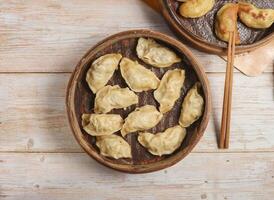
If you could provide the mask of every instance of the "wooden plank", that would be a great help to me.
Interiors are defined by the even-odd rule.
[[[67,74],[0,74],[0,92],[1,90],[0,104],[5,105],[0,107],[0,138],[1,142],[4,146],[0,147],[1,151],[27,151],[32,150],[43,151],[47,150],[70,151],[79,151],[79,147],[76,143],[70,131],[66,116],[65,107],[65,97],[66,85],[68,81],[69,75]]]
[[[167,30],[167,27],[161,28],[164,23],[158,14],[142,2],[137,0],[121,0],[118,2],[111,0],[102,1],[78,0],[73,0],[69,1],[63,0],[58,1],[44,0],[40,0],[34,1],[28,0],[26,1],[8,1],[1,5],[0,23],[1,25],[0,33],[1,37],[0,54],[0,70],[3,72],[23,72],[27,71],[50,72],[54,71],[63,72],[72,71],[77,62],[88,49],[105,37],[114,33],[130,29],[143,28],[161,29],[162,31]]]
[[[253,200],[257,199],[268,200],[273,199],[274,193],[274,154],[266,153],[228,153],[224,154],[214,153],[193,153],[183,160],[174,166],[165,170],[149,174],[132,175],[120,173],[100,165],[83,153],[20,153],[0,153],[0,196],[2,200],[15,199],[77,199],[115,199],[119,200],[134,199],[148,200],[153,199],[165,200],[182,199],[192,200],[201,199],[226,199],[231,200],[246,199]]]
[[[0,22],[1,26],[0,31],[0,72],[71,72],[76,64],[87,50],[104,38],[112,34],[125,30],[146,28],[160,31],[174,36],[169,30],[163,18],[157,13],[140,0],[121,0],[118,2],[111,0],[100,1],[80,0],[74,0],[68,1],[64,0],[54,1],[49,0],[25,1],[14,0],[2,3],[0,9]],[[224,72],[225,68],[225,61],[214,55],[208,55],[193,49],[194,54],[197,56],[208,72]],[[273,71],[272,67],[266,71]]]
[[[65,90],[70,74],[0,74],[0,106],[0,126],[0,151],[18,151],[29,152],[33,151],[62,152],[83,152],[75,141],[72,135],[66,118],[65,103]],[[273,74],[268,73],[256,78],[249,78],[239,74],[235,74],[232,117],[231,144],[229,151],[274,151],[274,112],[273,89]],[[213,110],[211,119],[205,135],[197,146],[194,151],[198,152],[205,151],[217,151],[216,134],[220,125],[224,79],[224,74],[209,73],[208,75],[211,83],[213,100]]]

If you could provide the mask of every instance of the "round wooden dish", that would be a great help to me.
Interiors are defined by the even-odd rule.
[[[226,54],[227,43],[222,41],[217,38],[214,32],[215,15],[218,11],[225,3],[230,2],[239,2],[236,0],[216,0],[214,7],[211,11],[204,16],[194,19],[185,18],[181,16],[178,12],[179,2],[175,0],[160,0],[160,5],[162,13],[168,23],[173,30],[180,36],[186,39],[196,47],[197,49],[211,53],[222,55]],[[252,29],[247,27],[238,20],[238,27],[241,39],[241,44],[236,46],[236,54],[238,54],[254,50],[266,44],[270,41],[274,39],[274,25],[267,29],[258,30]],[[259,7],[264,8],[274,8],[274,1],[272,0],[258,1],[260,0],[250,0],[250,2]]]
[[[209,119],[211,104],[211,99],[209,85],[206,75],[201,66],[188,49],[178,41],[160,33],[147,30],[134,30],[116,34],[104,40],[88,51],[80,61],[76,67],[72,75],[67,88],[67,96],[66,100],[69,122],[75,137],[79,143],[88,154],[96,160],[104,165],[120,171],[131,173],[142,173],[156,171],[170,166],[182,159],[189,153],[198,142],[206,128]],[[201,92],[205,101],[205,107],[203,116],[196,122],[192,126],[187,129],[187,135],[180,148],[170,155],[160,157],[151,155],[148,151],[139,144],[137,140],[137,133],[128,134],[126,138],[127,142],[131,145],[133,159],[119,159],[117,160],[101,156],[98,149],[95,144],[95,137],[89,135],[82,129],[81,122],[81,115],[84,113],[93,113],[93,108],[95,95],[90,90],[85,80],[87,70],[89,69],[91,63],[97,58],[108,53],[119,53],[124,56],[136,60],[151,70],[160,78],[168,69],[181,68],[185,69],[186,73],[186,78],[181,97],[176,103],[173,109],[165,115],[159,124],[154,128],[150,130],[153,133],[163,131],[167,128],[178,124],[178,120],[180,113],[181,104],[186,93],[196,81],[200,81],[202,87]],[[137,58],[136,51],[137,40],[141,37],[152,38],[165,46],[169,47],[182,57],[182,62],[174,65],[168,68],[162,69],[152,67],[144,63]],[[139,99],[139,104],[130,107],[126,109],[114,109],[111,113],[118,113],[124,118],[137,107],[148,104],[158,106],[157,102],[153,99],[153,91],[146,92],[138,93]],[[110,80],[108,84],[112,85],[117,84],[123,87],[127,86],[120,74],[118,69]]]

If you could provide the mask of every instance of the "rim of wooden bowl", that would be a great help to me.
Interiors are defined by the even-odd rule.
[[[173,30],[180,36],[184,38],[190,42],[196,49],[209,53],[220,55],[222,55],[222,56],[227,54],[227,48],[220,47],[214,44],[215,43],[210,43],[195,35],[184,29],[176,20],[170,13],[169,10],[166,0],[160,0],[160,9],[165,19],[171,28]],[[251,44],[246,45],[242,45],[236,46],[235,53],[238,54],[249,52],[254,50],[267,44],[271,41],[274,40],[274,32],[271,33],[260,40]]]
[[[67,87],[66,100],[66,104],[69,123],[72,131],[77,141],[84,150],[93,158],[100,163],[106,166],[119,171],[130,173],[144,173],[151,172],[163,169],[169,167],[173,165],[184,158],[188,154],[189,154],[194,147],[198,142],[202,136],[207,126],[209,120],[211,108],[211,96],[209,83],[206,75],[201,65],[198,61],[193,55],[187,47],[178,41],[162,33],[144,29],[139,30],[132,30],[118,33],[111,36],[103,40],[89,50],[83,57],[76,66],[76,67],[72,74]],[[90,147],[90,143],[87,142],[84,137],[79,124],[76,117],[75,107],[75,93],[77,86],[79,75],[85,64],[89,62],[92,57],[98,52],[110,45],[118,41],[123,39],[134,38],[138,38],[140,37],[147,37],[162,41],[177,49],[180,52],[186,56],[189,60],[198,78],[201,83],[204,95],[205,101],[205,106],[204,113],[199,126],[197,130],[196,138],[192,139],[194,143],[190,143],[188,146],[172,156],[155,163],[147,164],[133,165],[114,163],[109,162],[103,159],[103,156],[100,155]]]

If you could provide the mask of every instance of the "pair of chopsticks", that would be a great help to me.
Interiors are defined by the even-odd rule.
[[[230,125],[231,117],[231,113],[232,95],[233,75],[234,58],[235,52],[235,41],[236,35],[235,31],[231,31],[233,32],[229,32],[228,54],[227,60],[227,64],[225,80],[224,94],[223,103],[222,119],[221,124],[221,132],[219,142],[219,146],[221,149],[225,148],[229,148]]]

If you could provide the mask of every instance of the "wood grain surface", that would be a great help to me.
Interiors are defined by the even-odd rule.
[[[49,199],[134,199],[148,200],[155,199],[190,199],[237,200],[241,199],[256,200],[272,200],[274,184],[274,91],[273,65],[269,67],[266,72],[256,78],[248,78],[239,73],[235,74],[234,79],[231,142],[231,148],[227,151],[218,150],[216,141],[221,115],[225,62],[218,57],[193,50],[193,52],[204,66],[210,81],[213,98],[213,110],[210,123],[203,137],[192,153],[184,160],[173,167],[155,173],[142,175],[127,175],[106,168],[98,164],[85,154],[76,142],[68,126],[65,109],[65,92],[70,73],[75,65],[86,51],[100,40],[110,35],[127,29],[148,28],[172,35],[164,21],[158,14],[140,0],[103,0],[99,1],[79,0],[44,0],[8,1],[0,0],[0,191],[0,199],[24,200]]]
[[[111,199],[118,200],[139,199],[143,200],[152,199],[162,200],[171,199],[185,199],[189,200],[206,199],[246,199],[250,200],[267,199],[271,200],[274,194],[273,188],[274,180],[274,157],[268,153],[226,153],[225,155],[217,153],[206,154],[200,153],[195,153],[176,165],[168,169],[148,174],[130,175],[114,171],[96,163],[87,155],[83,153],[57,153],[53,154],[43,153],[36,153],[6,154],[0,153],[1,166],[0,170],[1,174],[1,179],[6,181],[1,184],[0,199],[64,199],[68,200],[79,199]],[[223,173],[224,169],[231,173]],[[217,165],[222,170],[216,170]]]
[[[0,151],[33,152],[82,152],[72,135],[67,122],[65,107],[65,90],[70,74],[48,74],[25,73],[21,74],[0,74],[0,88],[1,94],[0,105],[6,105],[0,107],[0,127]],[[237,151],[274,151],[274,121],[273,117],[274,113],[273,88],[274,81],[272,73],[266,73],[259,77],[255,78],[246,77],[238,73],[235,74],[234,97],[231,139],[231,148],[228,150],[233,152]],[[213,99],[213,107],[212,114],[209,125],[201,141],[194,150],[199,152],[208,151],[213,152],[218,151],[216,144],[216,130],[220,124],[222,104],[222,96],[224,81],[224,73],[209,73],[208,76],[210,82]]]

